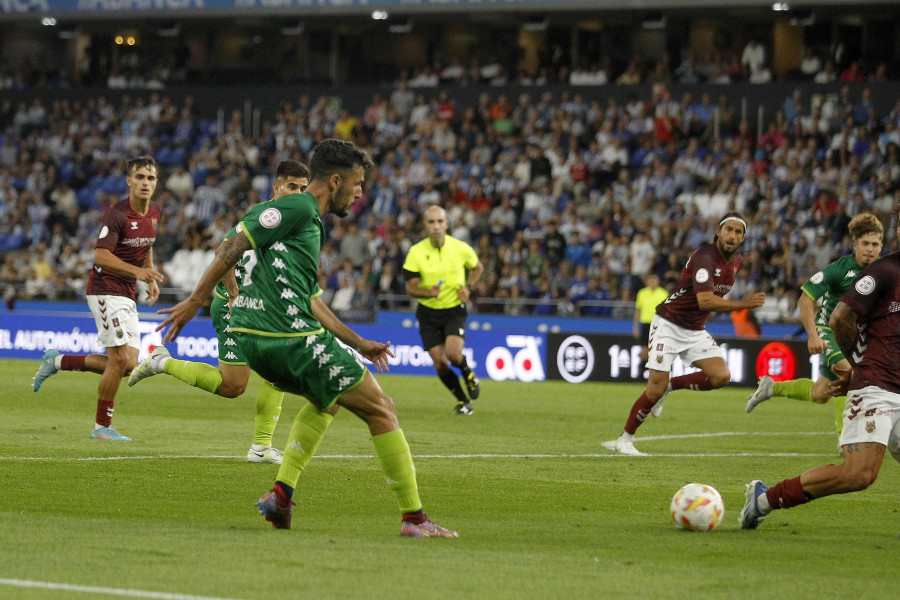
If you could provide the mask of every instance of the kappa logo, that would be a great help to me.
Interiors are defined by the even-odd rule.
[[[287,252],[287,248],[283,242],[279,241],[272,244],[271,248],[274,250],[282,252]]]
[[[332,358],[333,354],[331,353],[324,353],[319,357],[318,362],[319,367],[323,366]]]
[[[292,299],[297,297],[297,294],[292,290],[288,288],[284,288],[282,292],[280,298],[283,299]]]
[[[233,360],[237,360],[237,356],[232,352],[230,351],[226,354],[225,359]]]
[[[272,266],[279,269],[285,269],[286,267],[285,263],[283,262],[281,258],[277,258],[273,260]]]
[[[331,380],[336,376],[340,374],[344,367],[340,365],[334,365],[336,366],[332,366],[329,370],[329,380]]]
[[[224,345],[229,346],[237,346],[237,343],[233,340],[235,339],[228,337],[224,343]]]
[[[290,305],[286,311],[287,316],[293,316],[299,313],[299,308],[295,305]]]

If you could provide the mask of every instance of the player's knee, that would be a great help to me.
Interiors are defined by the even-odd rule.
[[[869,467],[859,468],[844,473],[844,486],[847,492],[861,491],[870,486],[877,479],[878,470]]]
[[[731,380],[731,376],[730,371],[726,369],[725,371],[721,372],[712,373],[708,375],[709,382],[712,388],[720,388],[726,386]]]
[[[235,398],[243,394],[246,389],[246,383],[235,383],[223,381],[216,390],[216,394],[222,397],[229,398]]]
[[[450,370],[450,363],[446,358],[442,358],[442,359],[434,361],[434,367],[439,376],[440,375]]]

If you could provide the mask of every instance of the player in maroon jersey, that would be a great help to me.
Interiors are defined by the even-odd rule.
[[[839,380],[830,384],[828,390],[832,396],[847,395],[840,439],[844,460],[840,465],[828,464],[811,469],[794,478],[784,480],[769,488],[758,479],[747,484],[746,501],[739,518],[742,529],[755,529],[771,510],[792,507],[826,496],[863,490],[874,482],[880,470],[886,449],[900,462],[900,377],[897,370],[896,358],[900,353],[900,252],[894,252],[874,262],[864,269],[833,310],[829,322],[834,338],[850,365]]]
[[[719,223],[714,241],[699,248],[690,256],[673,291],[657,308],[651,324],[648,361],[649,379],[644,392],[633,405],[621,436],[615,440],[603,442],[605,448],[624,454],[635,456],[645,456],[633,446],[634,433],[648,415],[659,416],[666,395],[673,390],[688,389],[705,391],[721,387],[730,382],[730,373],[723,353],[704,326],[710,312],[728,312],[762,306],[766,295],[759,291],[742,300],[727,300],[723,298],[731,289],[743,261],[738,251],[744,239],[747,227],[745,220],[739,212],[728,212]],[[680,357],[685,365],[694,366],[701,371],[675,377],[670,380],[669,373],[676,357]]]
[[[98,340],[107,354],[63,355],[50,348],[43,354],[41,365],[34,377],[33,390],[38,391],[45,380],[60,370],[90,371],[102,375],[99,386],[96,418],[92,438],[130,441],[112,426],[111,421],[116,394],[122,377],[130,373],[137,363],[140,344],[139,322],[136,306],[136,282],[140,280],[148,284],[149,305],[155,303],[159,295],[157,282],[163,280],[163,275],[155,270],[152,251],[161,214],[158,206],[150,201],[158,183],[157,168],[153,157],[141,156],[128,161],[126,179],[129,196],[113,206],[104,215],[96,246],[94,261],[87,288],[87,300],[98,329]]]

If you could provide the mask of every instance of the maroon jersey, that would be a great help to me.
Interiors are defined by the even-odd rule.
[[[737,253],[727,262],[713,242],[702,246],[692,253],[681,273],[680,279],[674,290],[656,309],[657,314],[680,327],[693,330],[703,330],[710,311],[703,311],[698,307],[697,293],[710,291],[721,298],[730,291],[735,280],[735,275],[742,265],[743,258]]]
[[[900,354],[900,252],[895,252],[876,261],[860,273],[859,277],[840,299],[857,314],[857,333],[854,347],[846,357],[853,367],[853,374],[849,389],[858,389],[871,385],[900,394],[900,378],[897,374],[897,358]]]
[[[120,259],[134,266],[142,267],[147,256],[155,240],[160,216],[159,206],[152,202],[146,214],[142,215],[132,210],[128,198],[111,207],[104,215],[96,247],[106,249]],[[128,275],[106,271],[94,264],[87,286],[87,295],[113,295],[127,297],[136,300],[136,278]]]

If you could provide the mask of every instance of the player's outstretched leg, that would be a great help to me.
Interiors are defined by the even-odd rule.
[[[49,377],[57,373],[58,369],[55,363],[55,358],[61,354],[53,348],[46,350],[42,357],[40,366],[33,378],[33,391],[37,392],[40,388],[43,382]]]
[[[769,511],[764,511],[760,506],[759,497],[765,494],[769,488],[759,480],[754,480],[746,485],[746,499],[745,504],[739,515],[739,523],[742,529],[755,529],[762,522]]]
[[[137,383],[146,378],[164,372],[163,366],[166,361],[171,358],[169,351],[163,346],[159,346],[154,349],[131,373],[128,380],[128,385],[133,386]]]
[[[767,375],[762,377],[759,381],[758,387],[754,393],[749,397],[746,407],[746,412],[752,412],[758,404],[769,399],[773,396],[774,379]]]

